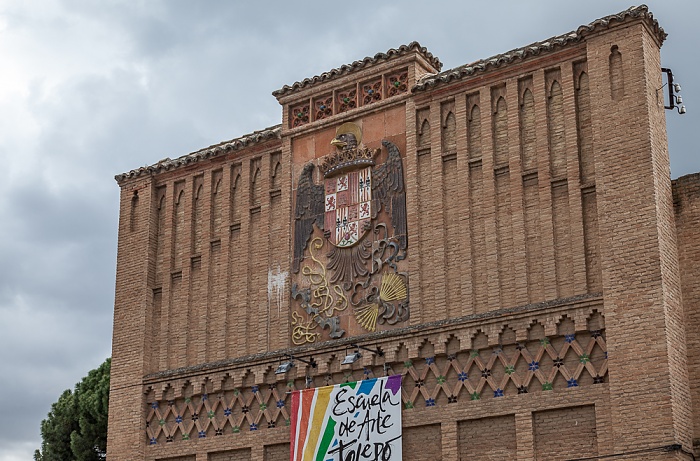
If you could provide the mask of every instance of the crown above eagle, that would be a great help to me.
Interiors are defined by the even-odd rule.
[[[370,149],[359,146],[362,139],[362,132],[359,126],[353,123],[349,122],[343,124],[337,128],[335,137],[330,143],[336,147],[336,151],[324,157],[320,167],[321,171],[325,177],[329,177],[344,171],[350,169],[375,165],[374,157],[379,153],[380,149]]]

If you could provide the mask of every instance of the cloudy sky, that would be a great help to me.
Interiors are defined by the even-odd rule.
[[[558,1],[478,1],[322,2],[146,0],[0,0],[0,410],[0,461],[28,460],[40,443],[39,424],[62,391],[75,383],[110,355],[118,211],[118,188],[113,175],[280,123],[281,110],[271,91],[352,61],[417,40],[442,60],[446,69],[564,33],[600,17],[627,9],[631,4],[614,0]],[[689,111],[684,117],[667,111],[672,172],[673,178],[700,170],[700,159],[693,139],[700,122],[700,91],[693,84],[700,72],[698,59],[689,57],[700,42],[700,1],[657,1],[649,6],[670,36],[662,50],[663,64],[673,69]]]

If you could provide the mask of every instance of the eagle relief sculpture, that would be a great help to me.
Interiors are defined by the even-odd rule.
[[[361,145],[362,135],[360,127],[353,123],[345,123],[337,128],[335,137],[331,143],[337,150],[319,160],[323,183],[316,184],[313,177],[315,166],[312,161],[304,166],[298,181],[295,206],[293,269],[298,281],[292,285],[292,297],[298,301],[292,312],[292,341],[297,345],[315,341],[322,336],[323,329],[328,329],[328,338],[341,338],[349,328],[355,333],[376,331],[379,325],[393,325],[409,319],[408,277],[401,264],[406,258],[407,242],[406,203],[402,160],[397,146],[388,140],[381,141],[388,157],[382,165],[375,165],[378,157],[382,156],[381,149],[369,149]]]

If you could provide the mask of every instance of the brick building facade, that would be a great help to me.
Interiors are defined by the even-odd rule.
[[[283,109],[282,124],[117,176],[121,194],[108,443],[109,460],[286,460],[289,456],[289,390],[402,373],[404,460],[463,459],[582,459],[621,455],[621,459],[690,459],[694,440],[700,437],[700,383],[699,282],[700,175],[670,180],[659,50],[666,35],[644,5],[587,24],[570,33],[444,72],[438,59],[415,42],[274,91]],[[352,344],[383,350],[383,356],[366,351],[354,365],[340,365]],[[298,358],[288,373],[274,372],[287,353]]]

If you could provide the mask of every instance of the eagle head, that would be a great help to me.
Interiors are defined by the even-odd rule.
[[[300,176],[303,178],[311,180],[312,179],[313,171],[315,167],[313,162],[308,162],[310,163],[305,164],[303,168]]]
[[[331,141],[331,145],[335,146],[339,150],[344,151],[356,149],[362,140],[362,133],[361,129],[357,124],[350,122],[346,122],[338,127],[336,130],[336,137]]]
[[[333,145],[337,148],[341,150],[347,150],[352,149],[357,147],[357,139],[353,133],[343,133],[338,135],[331,141],[331,145]]]

